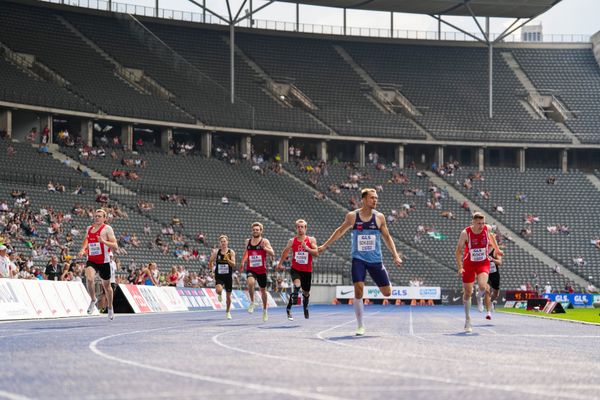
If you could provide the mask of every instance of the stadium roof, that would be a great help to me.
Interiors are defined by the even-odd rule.
[[[277,0],[281,1],[309,5],[363,10],[436,15],[466,16],[520,18],[531,18],[546,12],[562,0]]]

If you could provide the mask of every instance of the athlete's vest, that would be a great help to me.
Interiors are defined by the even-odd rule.
[[[262,246],[263,239],[256,245],[251,245],[251,239],[248,240],[247,251],[248,259],[247,264],[246,271],[255,273],[260,274],[266,274],[266,261],[267,255],[266,251]]]
[[[489,254],[490,264],[490,274],[498,272],[498,267],[494,261],[491,259],[494,258],[494,251],[492,248]]]
[[[226,262],[224,260],[225,255],[222,254],[220,248],[217,253],[215,264],[216,264],[215,269],[215,274],[220,275],[227,275],[232,273],[232,269],[230,265]],[[225,254],[230,254],[232,249],[228,249],[227,253]]]
[[[358,259],[370,263],[382,263],[381,242],[381,233],[376,220],[377,212],[373,211],[371,218],[367,222],[363,222],[360,218],[360,211],[357,209],[351,236],[352,244],[351,242],[352,253],[351,251],[352,258]]]
[[[88,261],[92,262],[96,264],[104,264],[109,263],[110,259],[110,255],[109,248],[103,244],[99,242],[100,235],[106,225],[104,223],[96,232],[92,232],[93,226],[89,227],[87,232],[88,250]]]
[[[305,272],[312,272],[312,255],[302,247],[302,243],[295,236],[292,243],[292,257],[291,268],[298,271]],[[310,248],[311,246],[310,240],[308,236],[304,240],[305,245]]]
[[[473,265],[473,266],[489,264],[489,260],[488,256],[489,252],[488,233],[487,226],[484,225],[482,231],[478,234],[474,234],[470,226],[466,228],[467,236],[467,245],[465,248],[463,259],[465,266],[469,265]]]

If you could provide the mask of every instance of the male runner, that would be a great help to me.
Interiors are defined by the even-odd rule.
[[[263,225],[258,222],[254,222],[251,227],[252,229],[252,237],[246,240],[246,249],[242,257],[240,265],[240,272],[242,272],[243,268],[248,260],[246,269],[248,289],[250,300],[250,304],[247,312],[252,313],[255,307],[254,300],[254,294],[255,282],[258,282],[261,294],[263,306],[263,313],[262,317],[264,322],[268,321],[267,306],[267,294],[266,290],[267,282],[267,255],[274,257],[274,252],[268,239],[263,238]]]
[[[114,320],[113,299],[113,290],[110,284],[111,273],[110,266],[110,250],[115,251],[119,248],[112,226],[105,224],[108,215],[104,209],[97,209],[94,214],[94,222],[87,229],[87,233],[78,256],[81,257],[87,253],[87,261],[85,271],[87,289],[91,297],[91,301],[87,311],[90,315],[93,311],[97,300],[95,290],[95,273],[99,273],[104,291],[107,297],[108,316],[110,320]]]
[[[305,220],[300,219],[295,222],[297,233],[295,237],[289,240],[287,245],[284,249],[276,269],[283,269],[283,262],[287,259],[289,251],[292,250],[291,273],[291,277],[294,285],[293,290],[290,296],[286,310],[288,319],[292,322],[293,318],[291,311],[292,305],[297,303],[299,290],[302,288],[302,292],[304,317],[308,320],[309,316],[308,308],[312,276],[312,265],[313,257],[318,257],[318,251],[315,237],[306,236],[307,224]]]
[[[228,248],[228,235],[221,235],[219,238],[220,249],[213,251],[209,260],[209,268],[213,269],[213,263],[216,264],[214,268],[215,286],[218,297],[218,301],[222,302],[222,292],[224,286],[226,293],[226,319],[232,319],[230,310],[231,306],[231,296],[233,284],[232,280],[233,269],[235,266],[235,253],[232,249]]]
[[[375,210],[378,200],[376,189],[366,188],[361,191],[361,200],[362,206],[358,210],[347,213],[343,223],[335,230],[329,239],[318,248],[319,253],[324,252],[326,248],[352,228],[352,254],[352,278],[354,286],[354,309],[358,325],[355,335],[360,336],[365,335],[365,329],[363,323],[363,290],[367,271],[384,296],[391,296],[391,285],[387,271],[382,262],[381,241],[382,237],[387,247],[392,254],[395,265],[401,266],[402,261],[387,227],[385,216],[381,213]]]
[[[500,277],[499,266],[502,266],[502,256],[496,256],[493,248],[489,254],[490,262],[490,272],[488,280],[488,284],[490,285],[491,289],[490,301],[492,310],[495,310],[495,306],[499,295],[500,285]],[[489,309],[488,312],[489,315]]]
[[[475,281],[477,279],[479,291],[477,295],[480,297],[487,296],[487,305],[489,311],[489,294],[488,277],[490,270],[490,261],[488,257],[490,244],[497,255],[502,256],[503,252],[499,248],[494,236],[491,232],[491,227],[485,224],[485,218],[483,214],[477,212],[472,215],[472,224],[463,230],[460,234],[455,253],[458,270],[458,275],[462,277],[463,287],[463,301],[465,312],[465,324],[464,329],[466,333],[472,332],[470,314],[471,298]]]

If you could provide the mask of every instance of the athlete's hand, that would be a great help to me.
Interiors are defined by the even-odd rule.
[[[503,256],[504,254],[504,253],[501,249],[497,249],[500,251],[497,252],[497,256]]]
[[[461,267],[459,267],[458,272],[458,276],[461,277],[462,277],[463,272],[464,274],[464,269],[461,265]]]
[[[394,257],[393,261],[396,266],[399,267],[401,266],[403,262],[400,256],[398,255],[395,257]]]
[[[82,250],[78,252],[78,257],[81,258],[86,254],[85,250]]]
[[[320,254],[324,252],[326,248],[323,244],[322,246],[319,246],[318,249],[318,253]]]

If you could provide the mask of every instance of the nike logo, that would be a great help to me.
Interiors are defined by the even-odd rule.
[[[343,295],[349,294],[353,292],[353,290],[348,290],[350,291],[341,291],[340,294]]]
[[[453,300],[452,298],[453,302],[456,302],[457,301],[462,297],[458,296],[460,297],[453,297]]]

